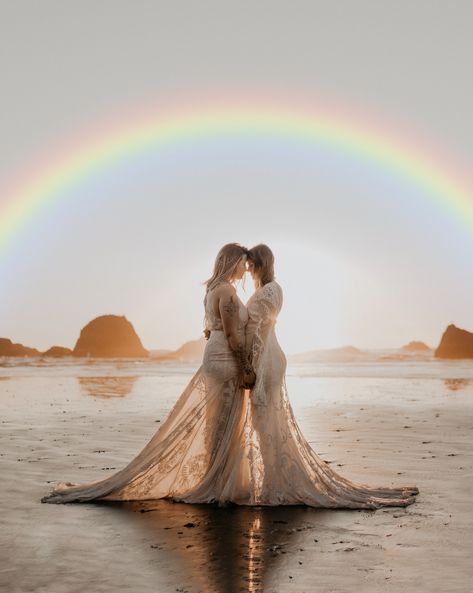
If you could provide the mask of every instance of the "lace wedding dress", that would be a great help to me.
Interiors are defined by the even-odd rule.
[[[285,382],[286,359],[277,341],[274,326],[282,304],[282,290],[275,281],[255,291],[246,308],[238,299],[239,313],[238,333],[247,344],[258,379],[251,393],[240,386],[240,372],[234,355],[228,345],[220,319],[214,313],[213,293],[209,290],[205,305],[207,326],[211,333],[205,349],[202,364],[152,439],[128,465],[108,478],[84,484],[61,483],[49,494],[42,498],[42,502],[61,503],[99,500],[140,500],[166,498],[189,503],[217,502],[220,506],[230,502],[248,505],[282,505],[303,504],[316,507],[377,508],[384,506],[405,506],[414,502],[418,490],[415,486],[375,487],[351,482],[338,474],[312,450],[300,431],[288,399]]]
[[[257,379],[251,395],[251,429],[255,431],[254,445],[251,452],[254,467],[261,470],[255,484],[259,504],[275,505],[282,504],[304,504],[317,507],[376,508],[384,506],[406,506],[414,502],[419,489],[413,485],[391,487],[373,486],[352,482],[338,474],[312,450],[299,428],[289,401],[285,382],[286,358],[277,340],[275,329],[275,323],[283,302],[282,290],[278,283],[272,281],[256,291],[247,304],[249,316],[246,337]]]

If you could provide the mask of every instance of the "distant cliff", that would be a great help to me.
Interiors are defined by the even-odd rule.
[[[339,348],[314,350],[314,351],[298,354],[288,356],[289,362],[307,364],[325,362],[349,363],[364,362],[394,362],[406,360],[428,360],[432,358],[433,350],[423,342],[417,341],[412,341],[401,348],[376,349],[372,350],[362,350],[352,346],[347,346]]]
[[[80,357],[102,357],[106,358],[125,357],[149,357],[149,352],[143,346],[140,339],[134,329],[132,324],[127,320],[125,316],[107,315],[103,315],[92,320],[81,330],[80,335],[72,352],[73,356]]]
[[[157,362],[175,362],[184,363],[188,362],[191,363],[201,361],[205,347],[206,342],[205,338],[200,338],[199,340],[189,341],[182,345],[178,350],[159,355],[155,355],[151,358]]]
[[[405,352],[420,353],[427,353],[431,351],[432,349],[422,341],[412,341],[405,345],[400,349]]]
[[[12,343],[11,339],[5,338],[0,338],[0,356],[17,357],[29,357],[40,356],[41,352],[34,348],[31,348],[19,343]]]
[[[435,357],[445,359],[468,359],[473,358],[473,333],[467,331],[459,328],[453,324],[449,324],[443,334],[440,343],[434,353]]]
[[[317,362],[350,362],[369,359],[370,358],[370,354],[353,346],[344,346],[344,347],[329,349],[321,349],[303,353],[291,355],[287,356],[291,363],[305,363],[305,364]]]

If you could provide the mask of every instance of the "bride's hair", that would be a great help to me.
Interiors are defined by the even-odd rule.
[[[224,279],[231,279],[241,258],[248,254],[248,249],[237,243],[230,243],[223,246],[218,253],[215,262],[212,276],[206,281],[204,283],[207,292]]]
[[[259,279],[258,283],[259,287],[263,286],[268,283],[274,280],[274,256],[270,248],[264,244],[259,244],[248,251],[247,257],[254,265],[254,270],[258,273]]]

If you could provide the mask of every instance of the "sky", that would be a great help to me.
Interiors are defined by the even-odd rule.
[[[130,159],[67,189],[60,201],[38,213],[0,256],[0,336],[43,350],[55,345],[73,347],[83,325],[101,314],[125,315],[133,324],[146,349],[175,348],[201,334],[203,313],[203,281],[210,276],[216,252],[224,243],[236,241],[249,246],[265,241],[276,255],[276,276],[283,289],[285,302],[276,327],[280,341],[287,353],[351,345],[361,348],[399,347],[414,339],[435,347],[449,322],[473,332],[471,251],[473,231],[407,180],[335,150],[260,137],[189,143]],[[0,118],[0,201],[9,199],[8,189],[39,163],[52,166],[59,147],[67,147],[120,117],[131,124],[145,106],[179,102],[192,106],[195,97],[248,96],[262,92],[269,98],[293,94],[307,103],[338,104],[353,112],[376,116],[446,159],[466,179],[473,154],[473,81],[470,75],[473,44],[470,28],[473,8],[470,2],[384,1],[331,2],[157,2],[139,1],[19,2],[2,5],[0,56],[3,83]],[[252,294],[251,278],[238,291],[244,301]]]

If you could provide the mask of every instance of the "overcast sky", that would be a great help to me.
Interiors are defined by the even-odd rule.
[[[210,274],[216,252],[223,243],[234,240],[250,245],[263,241],[273,247],[277,258],[276,272],[285,294],[285,306],[277,326],[282,345],[290,353],[349,344],[366,348],[398,346],[417,338],[435,347],[448,322],[473,331],[471,259],[473,232],[407,181],[340,153],[265,138],[186,145],[127,161],[121,167],[70,188],[55,207],[42,211],[0,258],[0,335],[43,350],[55,344],[73,347],[82,325],[105,312],[128,316],[147,348],[173,348],[200,335],[202,322],[202,283]],[[94,130],[118,113],[136,113],[137,106],[237,90],[243,96],[262,89],[269,97],[291,92],[310,101],[316,97],[379,117],[438,148],[460,171],[467,170],[473,157],[472,3],[459,1],[243,2],[48,1],[2,2],[0,24],[1,95],[0,188],[5,186],[85,130]],[[249,298],[252,286],[249,278],[243,298]]]

